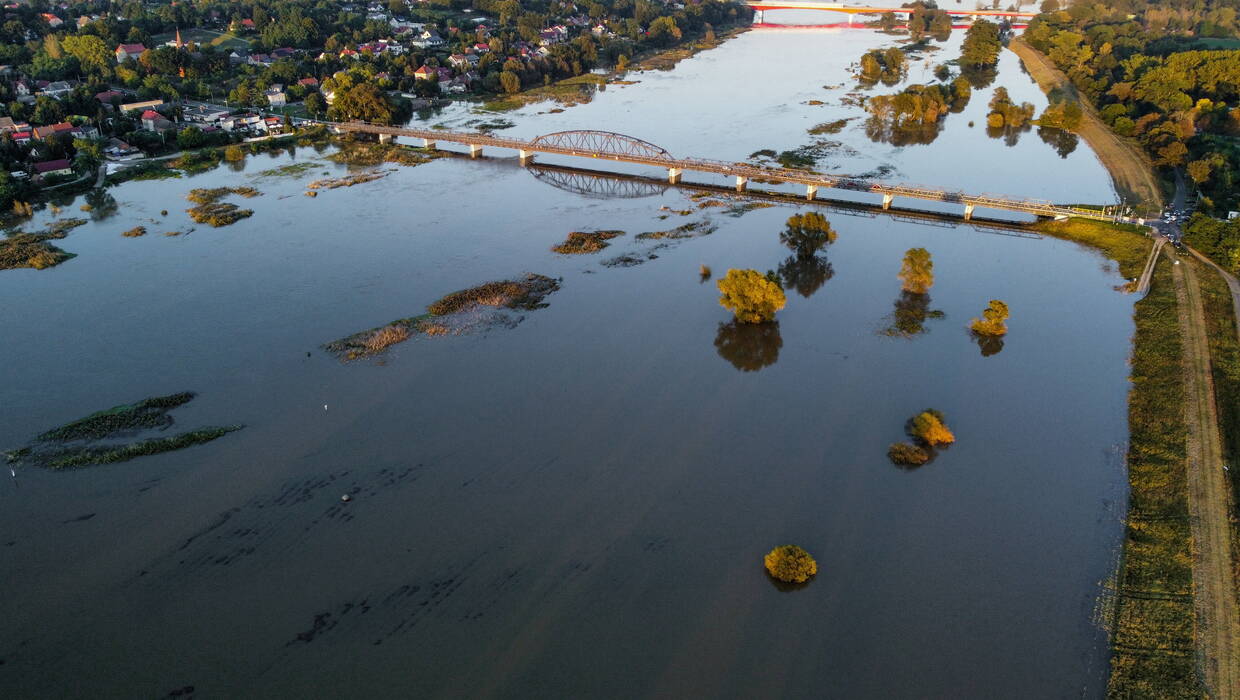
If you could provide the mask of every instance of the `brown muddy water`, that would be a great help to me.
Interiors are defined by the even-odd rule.
[[[194,697],[1096,697],[1106,685],[1106,637],[1094,617],[1122,532],[1131,298],[1112,289],[1124,281],[1099,255],[1068,242],[828,213],[840,239],[812,264],[794,261],[777,236],[796,206],[727,213],[674,189],[606,194],[558,189],[524,171],[508,153],[486,160],[443,159],[307,199],[306,182],[348,172],[308,147],[183,179],[130,183],[111,190],[120,212],[78,228],[56,244],[78,256],[52,269],[0,272],[3,313],[0,446],[12,447],[97,409],[187,390],[198,398],[173,412],[178,426],[245,424],[244,429],[191,449],[59,473],[23,467],[0,483],[0,697],[159,697],[193,688]],[[506,116],[523,137],[568,128],[604,128],[640,136],[680,154],[727,158],[808,144],[811,125],[853,116],[822,168],[853,172],[891,165],[893,178],[1073,201],[1115,201],[1104,172],[1083,144],[1065,159],[1031,131],[1011,145],[966,125],[984,118],[988,87],[928,145],[896,147],[867,139],[860,109],[838,104],[849,61],[893,39],[867,32],[754,31],[680,64],[552,116],[542,104]],[[418,313],[445,293],[529,272],[562,279],[542,309],[508,311],[504,321],[470,333],[415,337],[376,357],[342,364],[323,344]],[[783,271],[791,287],[777,327],[735,329],[700,264],[720,278],[730,266]],[[919,245],[934,254],[936,280],[925,333],[909,339],[884,335],[900,295],[900,256]],[[898,469],[885,456],[909,416],[929,406],[944,412],[959,441],[921,469]],[[192,187],[256,186],[264,195],[241,201],[254,215],[226,228],[190,227],[184,196]],[[806,587],[786,592],[765,577],[761,555],[791,542],[816,556],[820,572]],[[995,297],[1011,306],[1010,333],[997,353],[979,348],[965,327]],[[598,254],[565,256],[550,251],[572,231],[625,230]],[[994,84],[1045,105],[1009,53]],[[686,239],[636,237],[701,220],[715,232]],[[460,107],[429,118],[452,126],[476,117]],[[292,162],[317,164],[289,178],[260,173]],[[959,31],[938,53],[958,55]],[[138,224],[151,232],[140,239],[120,235]],[[601,265],[626,254],[640,265]]]

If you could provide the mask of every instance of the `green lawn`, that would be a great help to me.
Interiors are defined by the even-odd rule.
[[[230,32],[221,32],[204,29],[196,28],[192,29],[182,30],[181,34],[183,42],[214,46],[221,49],[230,50],[239,48],[244,49],[249,48],[249,41],[238,37]],[[152,40],[155,45],[160,45],[175,39],[175,31],[152,36]]]

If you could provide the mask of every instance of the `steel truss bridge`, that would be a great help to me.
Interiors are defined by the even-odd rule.
[[[616,161],[665,168],[669,184],[678,184],[686,170],[734,177],[737,191],[745,190],[749,182],[798,184],[806,187],[806,199],[813,202],[819,189],[835,189],[880,195],[883,209],[888,209],[896,197],[957,204],[962,207],[965,220],[971,219],[976,207],[1017,212],[1048,218],[1078,217],[1112,222],[1118,218],[1099,210],[1057,204],[1048,200],[1021,198],[992,194],[967,194],[961,191],[909,184],[897,184],[841,175],[820,174],[802,170],[697,158],[677,158],[655,144],[626,135],[596,130],[565,131],[540,136],[529,141],[500,137],[488,134],[379,125],[357,121],[351,122],[319,122],[337,131],[375,134],[385,142],[397,137],[420,139],[424,147],[433,148],[441,141],[468,146],[471,157],[481,155],[484,146],[516,150],[523,165],[531,165],[535,154],[539,153]]]
[[[758,11],[775,10],[810,10],[829,11],[853,14],[880,14],[887,13],[910,14],[914,8],[869,7],[851,6],[838,3],[789,1],[785,2],[777,0],[747,0],[745,4]],[[1037,13],[996,10],[957,10],[942,8],[938,10],[953,16],[982,17],[1030,18],[1037,16]]]

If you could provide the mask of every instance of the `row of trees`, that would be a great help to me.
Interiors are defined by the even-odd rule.
[[[1077,2],[1067,10],[1036,17],[1024,35],[1027,42],[1047,55],[1099,109],[1100,116],[1119,134],[1136,138],[1156,165],[1167,171],[1184,166],[1194,184],[1203,192],[1202,207],[1216,213],[1238,208],[1240,200],[1236,173],[1240,167],[1240,150],[1234,141],[1240,134],[1240,50],[1210,50],[1212,38],[1240,36],[1236,8],[1178,1],[1127,0],[1123,3]]]

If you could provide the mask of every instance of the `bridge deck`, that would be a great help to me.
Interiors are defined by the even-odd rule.
[[[620,135],[601,132],[567,132],[599,134],[615,138],[617,144],[640,144],[638,150],[586,150],[539,139],[528,141],[477,133],[445,131],[381,125],[359,122],[318,122],[337,130],[422,139],[432,142],[448,142],[472,146],[506,148],[529,153],[543,153],[608,160],[660,167],[673,171],[692,171],[719,174],[758,182],[799,184],[811,188],[830,188],[878,194],[887,197],[902,197],[959,204],[968,208],[978,207],[1026,213],[1044,217],[1079,217],[1113,222],[1115,217],[1096,210],[1059,205],[1048,200],[1020,198],[991,194],[973,194],[919,185],[889,183],[853,177],[820,174],[796,169],[769,167],[699,158],[675,158],[665,152],[653,153],[647,148],[640,152],[642,146],[657,149],[653,145]]]
[[[810,2],[768,0],[748,0],[745,4],[757,10],[778,10],[776,9],[829,11],[853,14],[871,14],[894,13],[908,14],[913,9],[898,7],[869,7],[849,6],[836,3]],[[1014,17],[1029,18],[1036,17],[1038,13],[1000,10],[963,10],[939,8],[943,12],[953,16]]]

